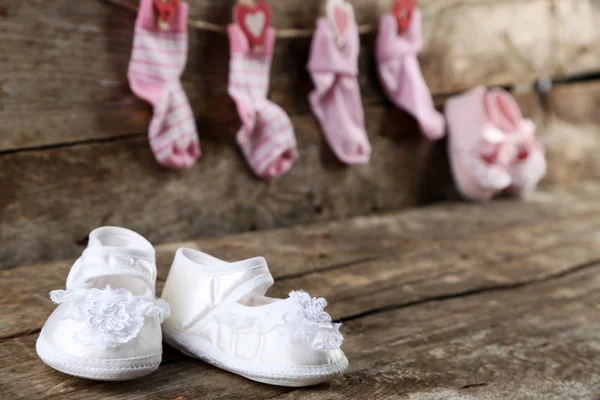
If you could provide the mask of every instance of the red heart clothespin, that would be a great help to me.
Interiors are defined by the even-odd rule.
[[[393,5],[393,13],[396,19],[399,31],[401,34],[405,34],[409,29],[411,25],[413,17],[414,11],[416,8],[416,0],[396,0]]]
[[[240,3],[236,4],[233,11],[233,19],[240,27],[248,39],[253,48],[259,48],[264,45],[266,34],[271,22],[271,10],[268,4],[263,0],[257,0],[254,4]]]
[[[354,10],[351,4],[343,0],[328,0],[326,6],[327,17],[333,27],[336,37],[336,42],[339,46],[343,46],[345,42],[345,35],[350,25],[350,23],[354,18]]]
[[[158,25],[161,30],[168,30],[170,27],[170,23],[180,3],[180,0],[153,0],[153,4],[155,9],[158,14]]]

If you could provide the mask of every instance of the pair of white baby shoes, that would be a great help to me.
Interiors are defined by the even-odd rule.
[[[255,381],[284,386],[305,386],[324,382],[342,373],[349,364],[340,347],[343,339],[338,326],[324,310],[326,303],[323,298],[311,298],[305,291],[292,292],[287,299],[268,298],[264,295],[274,282],[264,258],[260,257],[232,263],[225,262],[197,250],[182,248],[177,251],[160,300],[155,297],[156,266],[154,248],[144,237],[128,229],[104,226],[90,233],[88,247],[74,264],[67,278],[66,289],[50,292],[51,299],[59,305],[47,320],[36,343],[37,354],[50,367],[71,375],[94,380],[128,380],[150,374],[160,366],[163,340],[184,353]]]

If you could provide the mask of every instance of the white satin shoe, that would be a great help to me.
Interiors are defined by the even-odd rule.
[[[103,227],[90,232],[88,247],[74,264],[68,276],[65,290],[55,290],[50,294],[53,301],[59,305],[47,320],[36,343],[36,349],[39,356],[48,366],[67,374],[89,379],[110,381],[132,379],[152,373],[160,365],[162,354],[162,335],[160,325],[170,314],[168,303],[155,298],[156,265],[154,247],[139,234],[123,228]]]
[[[339,331],[340,324],[332,323],[330,315],[323,311],[326,304],[324,299],[311,298],[306,292],[291,292],[288,299],[276,299],[263,296],[274,282],[264,258],[260,257],[238,262],[229,263],[193,249],[178,249],[161,297],[172,307],[172,316],[163,326],[164,341],[189,355],[203,360],[216,366],[259,382],[283,386],[307,386],[327,381],[340,374],[347,368],[349,362],[340,348],[343,338]]]

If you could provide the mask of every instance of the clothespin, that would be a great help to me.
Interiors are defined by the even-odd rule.
[[[406,34],[410,28],[412,21],[414,12],[417,6],[416,0],[395,0],[392,6],[392,13],[395,17],[397,22],[398,28],[400,34]]]
[[[153,0],[153,4],[157,14],[157,24],[160,30],[165,31],[169,31],[171,21],[180,3],[180,0]]]
[[[237,0],[237,4],[234,6],[233,15],[233,19],[240,27],[243,32],[246,36],[252,49],[256,53],[260,53],[263,49],[267,31],[270,26],[271,20],[271,8],[265,0]]]
[[[339,47],[343,47],[345,43],[345,36],[351,22],[355,19],[354,10],[351,4],[344,0],[324,0],[323,6],[325,11],[326,16],[332,27],[336,37],[335,38],[336,43]]]

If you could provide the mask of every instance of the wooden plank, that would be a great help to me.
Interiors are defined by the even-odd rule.
[[[77,255],[88,232],[98,225],[109,224],[128,226],[146,235],[157,244],[194,238],[337,219],[383,211],[390,211],[436,201],[457,199],[445,154],[445,142],[427,143],[419,135],[413,121],[400,111],[376,105],[366,109],[367,127],[374,150],[371,163],[366,166],[348,168],[341,165],[327,148],[315,120],[310,116],[293,117],[299,138],[300,158],[291,172],[276,182],[261,182],[252,176],[233,141],[217,123],[203,126],[203,155],[198,164],[188,171],[176,172],[163,169],[156,165],[144,137],[0,155],[0,240],[5,244],[0,251],[0,268],[73,257]],[[547,146],[549,169],[546,186],[562,185],[600,178],[600,165],[595,153],[600,146],[599,123],[595,107],[600,101],[600,82],[561,85],[550,91],[546,103],[530,92],[516,95],[526,115],[534,119]]]
[[[527,284],[519,288],[495,290],[447,299],[437,300],[372,315],[346,323],[346,344],[351,361],[350,371],[343,378],[320,390],[305,390],[277,397],[281,399],[321,399],[372,398],[476,400],[483,399],[546,400],[597,398],[600,385],[597,330],[600,326],[597,316],[599,295],[600,269],[598,264],[544,282]]]
[[[0,203],[0,239],[3,244],[0,254],[2,267],[73,257],[81,250],[80,244],[92,227],[107,224],[132,227],[158,244],[205,236],[292,225],[308,222],[329,220],[410,206],[452,197],[454,192],[442,147],[422,141],[416,132],[416,126],[401,112],[378,107],[367,110],[369,132],[374,154],[371,164],[352,168],[341,165],[326,146],[314,119],[310,116],[294,117],[296,128],[303,133],[299,142],[300,158],[290,173],[275,182],[262,182],[251,174],[233,140],[223,140],[221,126],[207,125],[203,131],[212,135],[202,142],[203,155],[199,164],[186,171],[176,172],[159,167],[148,149],[147,138],[138,138],[0,155],[0,183],[3,193]],[[396,130],[398,126],[410,127],[413,131]]]
[[[346,339],[344,348],[352,363],[348,372],[333,382],[313,388],[296,390],[258,384],[175,353],[166,347],[165,363],[150,378],[118,383],[92,382],[66,376],[48,368],[39,361],[33,350],[36,334],[0,341],[0,355],[5,362],[0,365],[0,394],[8,398],[17,398],[75,396],[80,399],[157,399],[161,398],[250,399],[271,397],[300,399],[393,398],[420,399],[541,399],[590,398],[600,389],[598,372],[600,368],[597,307],[600,296],[600,263],[580,265],[566,257],[559,260],[549,257],[546,266],[556,270],[551,274],[526,277],[527,273],[516,283],[485,287],[480,290],[443,296],[433,288],[428,298],[416,303],[395,304],[391,298],[388,308],[375,310],[346,322],[344,328]],[[509,262],[494,266],[482,263],[472,269],[493,277],[503,270],[518,272]],[[409,293],[402,281],[396,281],[398,292]],[[357,297],[351,301],[368,304],[368,299]],[[408,264],[407,268],[415,272],[421,267]],[[444,280],[429,274],[429,281]],[[335,291],[340,295],[349,291],[339,288]]]
[[[286,297],[290,289],[309,289],[330,300],[332,313],[337,318],[347,318],[393,304],[407,304],[442,295],[479,290],[491,286],[513,285],[527,280],[540,279],[562,272],[566,268],[600,258],[600,251],[595,244],[600,224],[596,203],[597,193],[578,194],[578,200],[555,194],[549,202],[546,195],[526,205],[508,201],[486,206],[470,207],[455,205],[444,205],[423,210],[376,217],[363,217],[339,222],[238,235],[159,246],[157,250],[159,293],[166,278],[175,250],[182,246],[202,249],[223,259],[236,260],[258,255],[266,255],[276,280],[275,295]],[[5,311],[0,318],[0,339],[36,331],[53,308],[46,293],[62,286],[73,261],[63,261],[0,272],[1,289],[0,304]],[[505,268],[493,274],[489,274],[499,263]],[[481,264],[489,265],[492,269],[481,269]]]
[[[151,113],[149,107],[131,94],[125,76],[132,43],[133,13],[99,0],[73,3],[67,0],[6,0],[0,8],[0,25],[4,33],[0,48],[0,151],[138,134],[146,131]],[[449,93],[464,90],[477,84],[502,85],[531,81],[540,76],[563,76],[600,70],[600,34],[594,27],[600,23],[600,11],[597,0],[529,0],[508,2],[493,0],[452,1],[424,0],[420,2],[424,15],[424,49],[421,59],[426,80],[434,93]],[[193,31],[190,36],[190,55],[183,81],[199,122],[208,120],[218,123],[237,121],[234,107],[226,92],[228,53],[227,38],[221,34]],[[291,114],[308,112],[307,95],[313,87],[305,68],[310,46],[310,38],[278,40],[273,67],[271,98]],[[312,26],[321,0],[273,2],[275,26],[281,28],[303,28]],[[362,36],[360,84],[365,104],[381,103],[383,98],[372,57],[375,39],[375,33]],[[191,0],[192,18],[207,20],[224,25],[230,20],[231,3],[215,0]],[[360,24],[376,24],[380,15],[389,8],[390,1],[354,0]]]
[[[152,398],[159,399],[174,399],[178,398],[191,399],[203,398],[222,399],[232,398],[257,399],[265,399],[291,390],[274,386],[253,384],[243,378],[209,367],[205,364],[186,357],[165,345],[163,361],[160,368],[161,373],[155,373],[145,378],[116,383],[106,387],[104,382],[90,381],[68,376],[48,368],[38,359],[34,349],[37,334],[0,342],[0,353],[4,362],[0,367],[0,395],[7,398],[18,399],[26,399],[36,395],[48,400],[69,397],[81,399],[91,398],[139,400]]]

